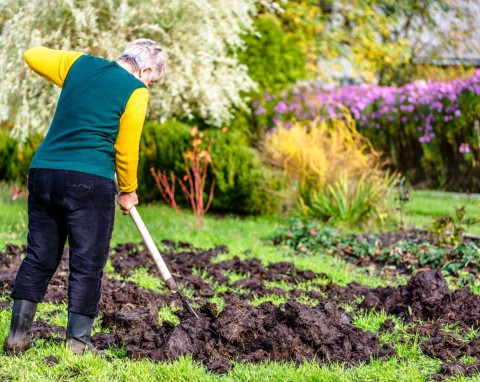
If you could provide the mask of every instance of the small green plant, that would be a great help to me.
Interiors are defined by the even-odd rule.
[[[323,190],[314,194],[310,207],[308,211],[309,215],[331,223],[345,223],[351,226],[357,225],[365,222],[370,219],[376,220],[379,224],[383,224],[387,215],[384,201],[388,199],[387,197],[393,178],[387,173],[383,177],[376,174],[362,175],[360,178],[350,177],[346,174],[338,178],[334,184],[328,186]]]
[[[278,227],[271,238],[274,244],[288,246],[300,253],[314,256],[323,253],[332,254],[350,263],[357,265],[365,265],[378,264],[382,269],[387,265],[403,271],[412,272],[421,268],[439,268],[447,276],[452,278],[456,285],[462,286],[479,279],[480,275],[480,248],[472,242],[462,243],[455,246],[435,243],[425,240],[420,240],[413,238],[401,238],[390,244],[384,244],[379,236],[374,234],[362,235],[343,235],[330,227],[324,227],[318,223],[310,222],[305,222],[299,219],[291,219],[288,225]]]
[[[430,230],[436,237],[439,244],[455,245],[461,243],[465,232],[471,226],[478,223],[479,219],[475,217],[466,217],[466,206],[456,207],[455,205],[455,215],[453,216],[448,213],[441,217],[435,218]]]
[[[394,180],[393,185],[396,191],[396,195],[395,199],[399,204],[398,208],[400,215],[399,229],[403,230],[405,227],[406,203],[411,200],[410,188],[406,179],[403,175]]]
[[[319,246],[323,246],[326,248],[336,241],[337,237],[337,233],[330,227],[324,227],[318,222],[314,220],[305,221],[301,219],[290,219],[289,224],[278,227],[272,236],[271,239],[275,245],[283,245],[300,251],[307,252]]]

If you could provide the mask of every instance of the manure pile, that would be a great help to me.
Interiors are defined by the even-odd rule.
[[[188,244],[165,241],[166,249],[162,255],[179,283],[193,294],[200,320],[182,309],[181,303],[168,293],[163,294],[140,288],[134,282],[122,280],[140,267],[146,268],[149,274],[161,278],[147,251],[132,243],[117,246],[109,256],[116,274],[123,279],[104,277],[100,307],[102,326],[109,329],[109,333],[97,333],[93,338],[93,344],[102,349],[112,346],[126,347],[128,357],[133,359],[148,358],[157,361],[175,360],[182,355],[191,355],[194,360],[204,363],[209,371],[222,374],[232,368],[232,360],[257,363],[264,361],[288,361],[300,364],[305,360],[323,363],[338,362],[349,364],[367,363],[373,358],[385,359],[396,354],[393,344],[381,344],[378,335],[395,329],[392,320],[385,321],[377,335],[353,326],[353,314],[347,314],[340,306],[344,303],[354,304],[354,309],[381,310],[414,324],[411,330],[426,338],[419,346],[426,355],[443,360],[441,372],[430,377],[439,380],[457,373],[468,375],[476,373],[480,367],[480,360],[464,366],[458,359],[466,355],[476,357],[480,356],[480,339],[466,340],[459,334],[444,330],[446,325],[454,325],[464,334],[480,327],[480,297],[473,294],[468,287],[450,293],[446,282],[439,270],[425,270],[414,275],[405,286],[371,288],[353,283],[342,287],[332,283],[317,283],[317,279],[325,280],[326,276],[306,270],[299,270],[292,263],[284,262],[264,265],[256,257],[243,260],[236,258],[215,263],[214,257],[229,250],[222,246],[207,250],[195,248]],[[8,244],[0,255],[0,289],[5,295],[10,292],[24,249]],[[53,303],[65,302],[67,298],[68,256],[67,250],[60,266],[50,284],[45,301]],[[33,327],[35,337],[50,340],[57,340],[65,335],[64,328],[49,324],[38,318]],[[176,307],[179,325],[158,321],[158,311],[164,305]],[[286,302],[277,306],[269,302],[254,306],[245,301],[256,296],[262,297],[270,295],[283,296]],[[207,299],[215,295],[224,299],[225,305],[221,311]],[[282,285],[288,285],[288,290],[277,287],[269,288],[267,282],[282,281]],[[225,292],[215,292],[214,285],[228,286]],[[307,305],[298,302],[299,296],[315,303]],[[10,303],[0,302],[0,309],[10,309]],[[234,273],[236,281],[229,280]]]

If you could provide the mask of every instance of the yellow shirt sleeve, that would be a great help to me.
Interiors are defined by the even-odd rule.
[[[116,170],[118,186],[121,192],[131,192],[136,190],[138,185],[137,176],[137,172],[139,157],[139,145],[149,99],[148,89],[144,88],[139,88],[133,92],[127,104],[126,109],[121,118],[118,135],[114,146],[116,151]]]
[[[40,46],[36,46],[28,50],[24,53],[24,58],[29,67],[37,73],[49,80],[61,88],[62,88],[65,80],[72,65],[84,53],[69,51],[55,50]]]

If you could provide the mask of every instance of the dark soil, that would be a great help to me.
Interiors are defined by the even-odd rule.
[[[426,242],[432,244],[435,242],[436,237],[431,233],[427,231],[419,229],[407,229],[405,230],[389,231],[376,233],[373,237],[377,240],[380,240],[382,246],[384,247],[392,245],[397,243],[401,241],[408,241],[413,243],[420,244]],[[360,239],[364,239],[368,241],[372,241],[372,235],[366,234],[356,234],[355,237]]]
[[[204,363],[211,372],[224,373],[232,367],[232,360],[250,362],[287,361],[299,364],[306,360],[323,363],[332,362],[356,364],[394,355],[393,345],[382,345],[376,335],[360,330],[352,325],[352,317],[340,308],[340,304],[363,300],[356,309],[383,310],[408,322],[416,322],[415,330],[423,340],[419,346],[426,355],[444,361],[441,372],[431,377],[438,380],[456,373],[470,375],[478,372],[479,362],[463,366],[458,360],[465,355],[477,357],[480,353],[480,340],[465,341],[464,334],[480,327],[480,297],[474,295],[468,287],[450,293],[440,270],[425,270],[414,275],[406,285],[397,288],[385,287],[372,289],[355,283],[342,287],[332,283],[325,285],[326,276],[306,270],[299,270],[292,264],[286,262],[264,265],[256,257],[243,260],[236,258],[219,262],[214,261],[215,255],[229,251],[222,246],[207,250],[201,250],[186,243],[163,242],[167,250],[161,252],[178,283],[192,292],[200,319],[196,319],[183,309],[180,301],[167,292],[163,294],[143,289],[128,281],[104,277],[100,310],[102,324],[111,333],[97,333],[92,340],[97,347],[104,348],[111,346],[126,347],[128,357],[135,359],[146,357],[158,361],[174,360],[183,355],[191,355],[194,360]],[[134,244],[116,246],[110,255],[115,272],[125,278],[138,268],[143,266],[154,276],[161,277],[147,252]],[[7,295],[12,287],[15,275],[25,249],[10,245],[0,255],[0,289]],[[67,252],[50,284],[45,300],[54,303],[65,302],[68,271]],[[34,337],[57,341],[64,336],[64,330],[37,318],[34,325]],[[255,307],[244,300],[256,296],[264,296],[269,294],[284,295],[288,301],[278,307],[268,302]],[[179,325],[158,321],[158,311],[162,305],[175,306],[180,320]],[[229,286],[228,291],[217,295],[224,298],[226,304],[221,312],[207,299],[215,294],[214,284]],[[287,290],[267,287],[265,282],[282,280],[291,287]],[[379,332],[393,331],[393,322],[386,320]],[[296,299],[302,296],[316,302],[311,306],[299,303]],[[309,281],[309,291],[302,290],[299,283]],[[447,324],[458,329],[455,334],[444,329]],[[0,303],[0,309],[10,308],[10,303]],[[232,274],[236,275],[236,282],[229,282]],[[199,276],[200,272],[207,275],[206,280]],[[49,358],[46,363],[57,362]]]

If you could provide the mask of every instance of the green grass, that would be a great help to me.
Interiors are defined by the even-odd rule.
[[[157,245],[161,245],[161,240],[166,239],[176,241],[185,241],[202,248],[208,248],[218,245],[228,245],[229,251],[239,254],[245,251],[255,251],[262,248],[261,239],[269,235],[277,226],[282,219],[275,217],[243,218],[231,215],[216,217],[212,215],[206,215],[203,229],[194,229],[189,212],[185,210],[186,220],[177,214],[170,206],[160,205],[139,205],[138,211]],[[141,238],[129,216],[124,216],[117,210],[112,244],[130,242],[130,241],[139,242]]]
[[[405,224],[421,228],[430,225],[433,221],[433,217],[439,217],[443,216],[447,213],[454,217],[455,215],[455,207],[466,206],[467,217],[480,217],[480,198],[477,196],[465,196],[452,193],[448,193],[435,191],[415,191],[411,193],[411,200],[406,205],[406,213]],[[468,230],[469,233],[480,234],[480,224],[472,225]]]
[[[237,363],[232,371],[225,375],[219,377],[207,372],[205,368],[186,357],[172,363],[154,363],[146,360],[132,361],[125,359],[114,359],[108,360],[88,354],[81,357],[74,356],[59,346],[48,343],[42,343],[22,357],[0,357],[0,361],[5,361],[0,369],[0,380],[5,381],[39,382],[48,381],[126,381],[276,381],[280,382],[291,381],[343,381],[425,381],[424,373],[435,369],[435,365],[425,362],[415,365],[404,362],[395,357],[387,361],[374,361],[367,365],[362,365],[352,368],[335,364],[324,366],[314,363],[304,363],[297,367],[290,363],[272,363],[268,362],[257,365]],[[49,365],[41,361],[49,356],[54,356],[60,363]],[[422,366],[422,371],[417,370],[418,366]]]
[[[147,269],[143,268],[138,268],[140,269],[135,269],[129,277],[127,277],[127,280],[136,283],[139,287],[152,290],[158,293],[167,293],[168,289],[161,280],[160,278],[153,276],[148,273]]]
[[[26,243],[27,227],[27,201],[23,198],[18,198],[14,201],[11,200],[12,190],[11,185],[0,181],[0,248],[2,248],[8,243],[22,244]]]
[[[408,327],[396,318],[382,313],[356,312],[354,319],[354,326],[377,333],[382,323],[389,318],[395,322],[395,332],[380,334],[381,343],[395,344],[397,355],[387,360],[375,360],[367,365],[348,366],[336,364],[323,365],[306,362],[298,366],[289,363],[235,364],[235,368],[226,375],[218,376],[210,373],[201,365],[186,357],[174,362],[156,363],[147,360],[133,361],[126,358],[124,349],[108,350],[109,360],[90,354],[80,357],[74,356],[60,344],[43,341],[20,357],[6,357],[0,349],[0,381],[215,381],[427,381],[429,374],[439,371],[440,361],[425,356],[418,346],[420,339],[407,331]],[[187,242],[202,248],[208,248],[218,245],[227,245],[230,252],[218,256],[214,261],[221,261],[237,255],[241,258],[258,257],[266,264],[281,261],[292,261],[299,269],[307,269],[327,275],[310,282],[301,283],[298,287],[307,290],[314,290],[312,283],[326,284],[330,281],[343,285],[353,281],[374,287],[391,283],[345,262],[327,255],[294,254],[290,249],[268,245],[267,239],[285,219],[277,216],[252,218],[206,215],[204,228],[198,230],[193,227],[192,220],[180,217],[166,205],[139,205],[138,210],[157,245],[161,248],[163,239]],[[432,222],[432,217],[454,212],[454,206],[466,205],[467,215],[480,215],[479,199],[416,190],[412,195],[412,201],[407,204],[406,223],[421,227]],[[0,183],[0,209],[1,213],[0,248],[8,243],[25,244],[27,231],[26,201],[19,199],[10,201],[10,186]],[[140,242],[141,238],[129,216],[124,216],[118,211],[111,245],[129,242]],[[66,325],[65,305],[41,303],[39,309],[39,316],[56,325]],[[151,276],[143,269],[138,269],[128,278],[141,287],[158,291],[166,291],[160,279]],[[2,346],[9,327],[10,310],[0,310],[0,346]],[[159,311],[159,319],[177,324],[178,320],[174,313],[175,308],[163,305]],[[256,305],[268,300],[280,305],[285,299],[281,295],[250,299]],[[277,286],[287,290],[293,288],[282,282],[270,282],[267,287]],[[210,281],[216,292],[226,291],[229,287]],[[208,299],[223,308],[224,300],[216,296]],[[58,364],[47,364],[44,359],[52,355],[58,360]],[[246,276],[228,272],[232,282]],[[480,379],[459,377],[449,381],[471,381]],[[113,276],[113,267],[109,263],[106,268],[108,276]],[[469,231],[480,234],[480,227],[476,226]],[[302,296],[298,301],[315,304]],[[96,321],[95,331],[102,329]],[[403,283],[404,279],[398,278],[395,283]],[[205,277],[203,272],[197,271],[198,276]],[[469,336],[477,337],[477,331]],[[466,361],[474,361],[471,356]],[[344,308],[350,311],[349,305]]]

